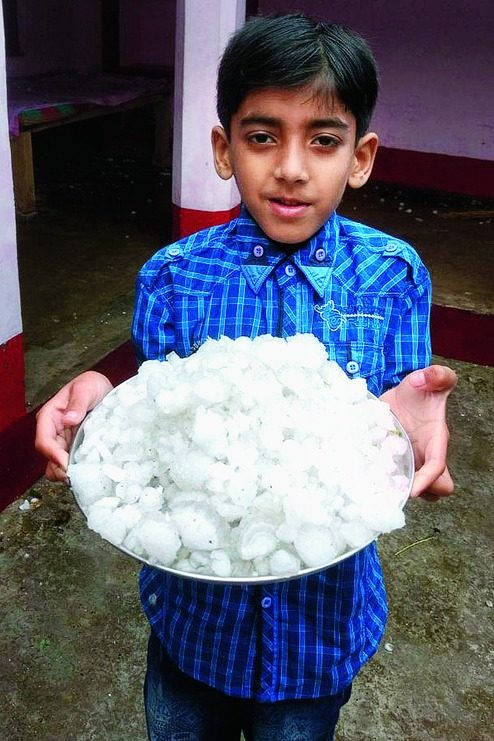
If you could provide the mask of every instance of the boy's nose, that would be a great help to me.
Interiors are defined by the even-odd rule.
[[[309,177],[306,160],[303,152],[301,148],[294,145],[281,149],[274,171],[274,177],[279,180],[283,180],[290,183],[301,182],[307,182]]]

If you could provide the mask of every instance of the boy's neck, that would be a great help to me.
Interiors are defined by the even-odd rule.
[[[306,242],[290,244],[286,243],[276,242],[272,243],[282,252],[288,256],[293,254],[299,250],[302,246],[306,244]]]

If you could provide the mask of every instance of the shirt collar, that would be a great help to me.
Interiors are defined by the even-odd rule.
[[[288,256],[282,251],[278,245],[267,237],[250,215],[246,208],[242,205],[236,226],[236,240],[238,244],[241,261],[241,268],[248,284],[253,291],[257,294],[269,276],[281,261],[290,262],[298,267],[315,291],[322,297],[325,291],[331,271],[327,269],[333,265],[339,237],[339,221],[335,212],[315,235],[301,245],[297,251]]]

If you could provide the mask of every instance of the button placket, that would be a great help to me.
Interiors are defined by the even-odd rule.
[[[261,668],[259,682],[261,692],[261,696],[264,701],[271,701],[278,685],[278,640],[279,642],[278,609],[276,599],[276,588],[270,596],[263,588],[263,595],[260,601],[260,605],[262,609],[260,617],[262,622],[260,654],[259,659]]]

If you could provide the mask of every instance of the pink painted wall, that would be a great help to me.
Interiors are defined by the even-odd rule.
[[[299,10],[326,20],[346,24],[356,29],[370,42],[379,64],[381,79],[381,95],[372,125],[380,135],[382,144],[387,147],[482,159],[494,161],[494,3],[490,0],[433,0],[402,0],[397,3],[386,0],[372,0],[367,3],[342,0],[259,0],[259,12],[263,14]]]
[[[176,0],[141,0],[137,2],[133,0],[120,0],[120,58],[123,66],[145,65],[156,66],[174,66]]]
[[[82,72],[96,70],[101,67],[101,43],[100,4],[99,0],[43,0],[18,0],[18,18],[20,45],[24,56],[8,58],[7,63],[7,71],[9,75],[27,75],[62,70],[77,70]]]
[[[7,68],[9,75],[26,75],[62,70],[94,71],[101,68],[101,0],[18,0],[18,17],[20,41],[23,56],[8,59]],[[121,64],[125,66],[147,65],[152,66],[173,66],[175,30],[176,0],[120,0],[120,13],[119,34]]]
[[[494,5],[491,0],[474,0],[471,4],[461,0],[403,0],[399,3],[377,0],[365,3],[347,0],[259,0],[259,13],[301,10],[321,18],[347,24],[359,30],[371,43],[379,63],[382,83],[381,97],[374,117],[374,128],[380,133],[382,146],[494,161],[494,45],[493,41]],[[8,74],[26,74],[61,69],[98,70],[100,63],[100,0],[18,0],[21,43],[25,56],[7,61]],[[122,65],[172,66],[173,62],[176,0],[121,0],[120,40]]]

